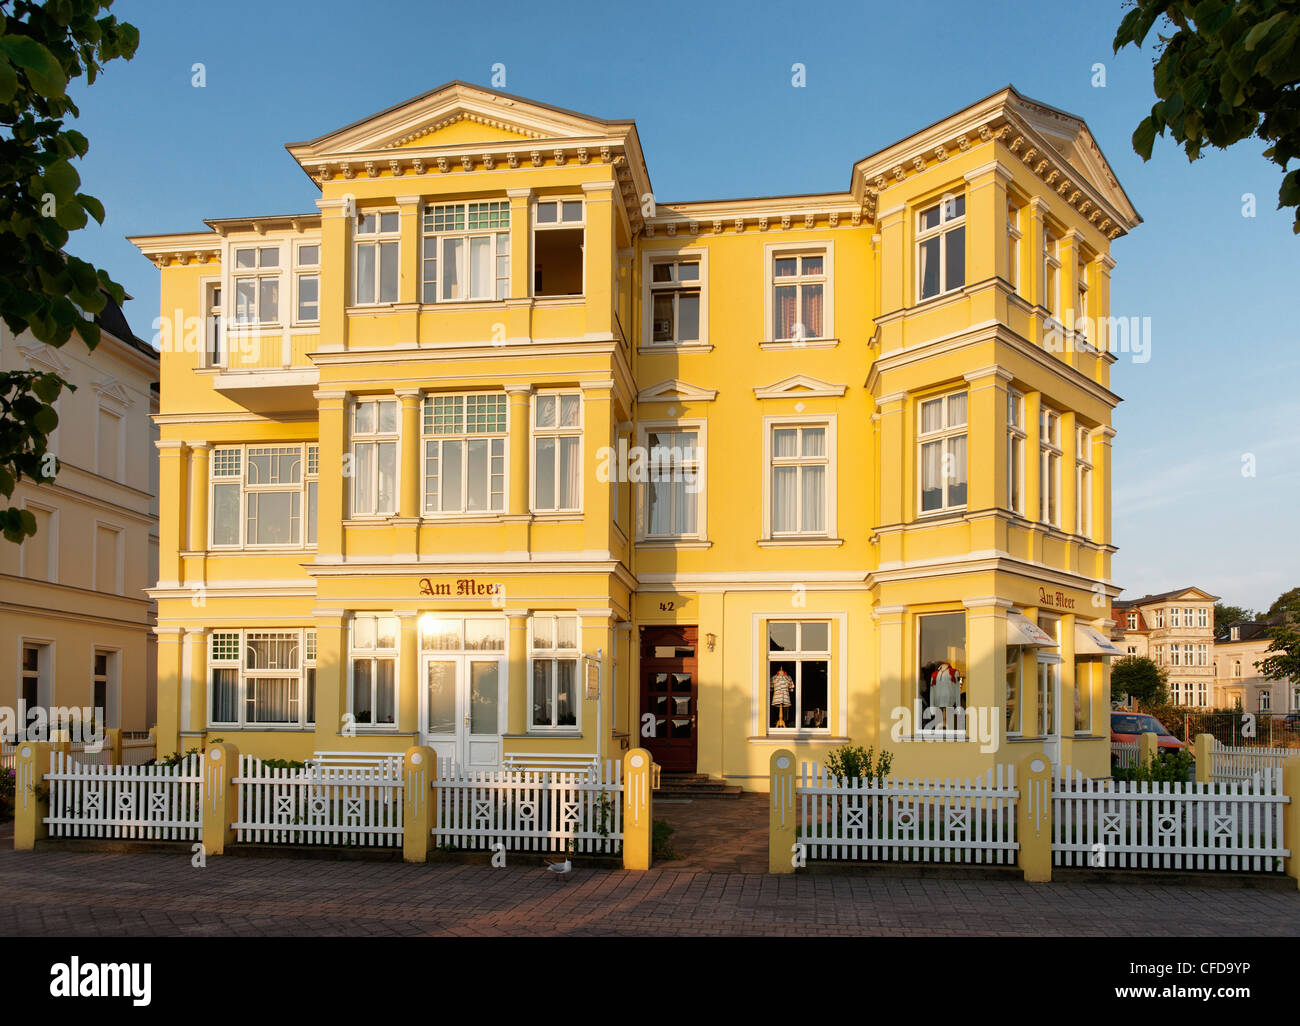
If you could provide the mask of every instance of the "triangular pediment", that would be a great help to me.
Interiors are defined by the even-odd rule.
[[[19,343],[16,347],[19,353],[26,358],[31,367],[56,373],[66,378],[71,370],[70,364],[62,356],[57,349],[40,342],[33,342],[29,344]]]
[[[381,112],[306,142],[289,145],[295,156],[309,155],[318,158],[338,153],[368,152],[389,149],[421,149],[445,146],[458,148],[535,140],[582,140],[622,139],[631,128],[631,121],[607,121],[462,82],[452,82]]]
[[[678,401],[683,402],[702,402],[713,401],[717,395],[717,390],[703,388],[675,378],[665,380],[640,390],[637,397],[638,402],[645,403]]]
[[[830,383],[805,374],[797,374],[765,386],[754,387],[756,398],[763,399],[835,397],[842,397],[847,389],[847,385]]]
[[[110,377],[93,383],[93,387],[101,400],[108,400],[124,407],[133,406],[133,400],[122,384],[116,378]]]

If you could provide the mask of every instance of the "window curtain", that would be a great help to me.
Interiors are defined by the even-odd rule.
[[[577,507],[580,484],[580,462],[578,456],[580,439],[576,436],[566,436],[559,439],[560,447],[560,508],[573,509]]]
[[[238,671],[232,668],[213,669],[212,694],[212,721],[217,722],[233,722],[238,720],[237,706]],[[33,690],[32,699],[36,698]]]
[[[298,680],[294,678],[273,677],[269,678],[249,678],[246,682],[248,701],[246,720],[251,723],[285,723],[297,721]]]
[[[823,285],[803,285],[802,294],[803,311],[802,316],[803,329],[802,338],[820,338],[823,334],[822,320],[823,308]]]
[[[802,520],[801,529],[805,532],[813,532],[824,531],[826,526],[825,513],[825,478],[826,468],[821,466],[807,466],[803,468]]]
[[[375,722],[379,724],[391,724],[395,722],[395,661],[390,659],[376,660],[376,713]]]
[[[797,314],[797,303],[796,288],[792,286],[779,286],[774,289],[774,305],[773,328],[775,339],[788,339],[792,337]]]
[[[772,507],[772,528],[774,532],[792,532],[797,529],[796,516],[798,497],[798,467],[783,467],[773,468]]]
[[[932,442],[922,445],[922,510],[938,509],[942,504],[942,442]]]
[[[949,505],[961,505],[966,502],[967,486],[967,438],[964,434],[955,436],[949,439],[949,453],[951,457],[949,488]]]
[[[555,721],[557,726],[575,726],[577,721],[577,663],[573,660],[557,660]]]

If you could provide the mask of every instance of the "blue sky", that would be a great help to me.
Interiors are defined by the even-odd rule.
[[[1111,54],[1121,3],[827,3],[803,7],[772,3],[583,3],[283,2],[224,0],[217,8],[152,0],[119,0],[113,11],[142,32],[138,55],[78,94],[91,151],[82,164],[83,188],[107,204],[107,224],[75,236],[73,250],[111,271],[136,299],[126,307],[138,334],[148,336],[158,308],[158,273],[122,236],[202,228],[202,218],[313,210],[318,191],[283,149],[285,143],[314,137],[454,78],[489,85],[494,63],[505,65],[507,91],[606,118],[635,117],[660,201],[841,190],[854,161],[1006,85],[1085,118],[1146,223],[1114,246],[1113,315],[1151,317],[1151,359],[1114,365],[1112,387],[1125,399],[1115,413],[1114,577],[1129,596],[1195,584],[1238,604],[1260,608],[1300,581],[1300,439],[1294,383],[1300,375],[1299,333],[1287,311],[1300,283],[1300,240],[1275,206],[1280,174],[1253,141],[1190,164],[1169,140],[1161,140],[1147,165],[1132,153],[1128,137],[1151,105],[1151,52]],[[793,63],[806,66],[806,87],[791,86]],[[205,64],[205,88],[190,85],[195,62]],[[1257,217],[1241,216],[1246,192],[1257,198]],[[1093,86],[1097,62],[1105,65],[1105,88]],[[1245,455],[1254,456],[1255,477],[1241,473]]]

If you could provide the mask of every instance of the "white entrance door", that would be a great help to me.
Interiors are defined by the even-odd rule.
[[[499,657],[426,654],[423,659],[422,672],[421,722],[424,742],[434,749],[440,761],[446,760],[468,769],[496,769],[501,763],[501,738],[506,720],[506,683],[505,660]]]
[[[1060,696],[1061,678],[1059,657],[1040,655],[1037,662],[1038,678],[1038,732],[1043,738],[1043,752],[1050,760],[1054,768],[1059,768],[1060,752]]]

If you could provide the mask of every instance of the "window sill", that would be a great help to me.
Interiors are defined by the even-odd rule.
[[[542,295],[536,295],[532,297],[536,303],[544,305],[552,305],[556,306],[569,305],[577,306],[585,303],[586,299],[585,294],[565,294],[552,296]]]
[[[819,338],[817,339],[795,340],[766,340],[758,342],[760,349],[769,351],[780,350],[830,349],[838,346],[840,340],[836,338]]]
[[[711,540],[686,538],[677,539],[655,538],[648,539],[644,538],[638,538],[635,544],[638,549],[661,550],[672,550],[676,549],[689,550],[704,550],[710,548],[713,544]]]
[[[703,354],[713,351],[714,346],[707,343],[660,343],[638,346],[637,351],[638,355],[652,356],[657,355]]]
[[[477,523],[492,524],[504,522],[506,514],[502,511],[461,513],[439,513],[425,511],[418,519],[422,526],[430,526],[434,524],[451,523]]]
[[[538,729],[527,730],[524,734],[510,734],[502,735],[506,739],[537,739],[542,738],[565,739],[580,739],[584,736],[581,731],[570,728],[554,729],[556,730]]]
[[[418,304],[418,309],[421,314],[436,312],[440,310],[454,309],[465,310],[491,310],[498,309],[509,301],[509,297],[501,299],[494,299],[482,298],[459,300],[446,300],[431,302],[423,301]]]
[[[903,742],[916,742],[920,743],[929,742],[943,743],[964,742],[975,742],[979,739],[969,737],[965,730],[932,730],[923,731],[910,735],[901,736],[899,740]]]
[[[546,523],[579,522],[583,519],[582,511],[533,511],[532,515],[534,522]]]
[[[343,520],[344,528],[359,527],[375,527],[390,526],[390,522],[399,517],[397,513],[379,514],[373,516],[355,517]]]
[[[313,552],[318,548],[317,544],[305,545],[248,546],[238,547],[212,547],[206,550],[180,552],[180,556],[217,556],[240,555],[267,555],[290,554]]]
[[[745,739],[752,744],[814,743],[827,744],[842,744],[847,743],[852,739],[825,733],[799,732],[793,732],[786,734],[775,734],[752,736]]]
[[[227,732],[247,732],[314,733],[316,728],[313,723],[305,726],[295,725],[269,724],[247,724],[243,725],[231,724],[210,724],[205,728],[205,732],[210,733],[218,731]]]
[[[389,315],[397,313],[404,309],[415,309],[417,304],[402,304],[397,301],[389,303],[381,303],[349,306],[344,309],[347,316],[382,315]]]
[[[917,514],[916,523],[950,519],[954,520],[965,516],[968,508],[964,505],[929,511],[924,511]]]
[[[843,545],[843,539],[822,537],[812,538],[766,538],[760,539],[757,543],[759,547],[768,548],[835,548]]]

